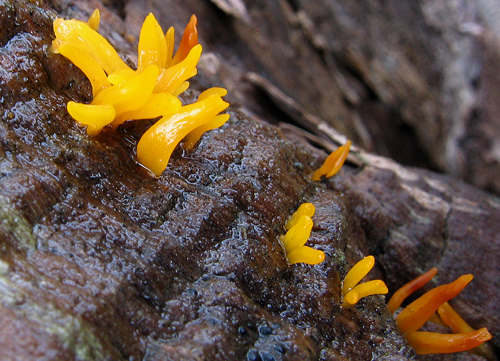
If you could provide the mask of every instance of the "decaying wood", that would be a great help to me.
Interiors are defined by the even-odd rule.
[[[341,280],[356,261],[372,253],[378,262],[370,277],[384,279],[391,292],[433,266],[440,271],[430,287],[450,282],[464,273],[474,273],[475,279],[452,303],[474,328],[487,327],[493,335],[489,360],[497,360],[500,347],[500,263],[500,201],[492,195],[450,177],[403,165],[363,149],[391,149],[394,133],[374,138],[375,121],[393,125],[392,117],[410,125],[421,144],[405,149],[423,149],[434,167],[456,167],[452,154],[465,154],[460,132],[444,133],[446,129],[465,130],[479,93],[493,88],[471,84],[471,78],[486,74],[470,50],[479,43],[492,54],[493,31],[476,33],[454,29],[462,13],[471,14],[472,5],[453,2],[379,2],[281,1],[136,1],[107,3],[54,1],[41,6],[21,0],[0,2],[0,315],[0,359],[5,360],[128,360],[245,360],[485,360],[474,354],[416,356],[386,309],[383,297],[368,297],[351,309],[340,309]],[[92,138],[65,112],[67,100],[90,101],[91,87],[81,72],[59,55],[49,53],[53,19],[58,15],[86,19],[97,5],[102,11],[101,31],[131,64],[135,61],[134,42],[146,13],[153,10],[164,29],[173,24],[179,32],[194,11],[198,16],[204,53],[199,74],[182,100],[191,100],[205,87],[224,84],[229,90],[231,120],[221,128],[207,133],[193,151],[176,150],[166,171],[156,179],[136,162],[134,146],[151,122],[127,122],[115,132],[110,130]],[[318,266],[288,265],[277,240],[289,215],[307,200],[317,207],[310,244],[326,253],[326,261]],[[331,151],[349,137],[357,141],[342,171],[330,180],[311,182],[310,175]],[[494,119],[479,112],[484,125]],[[492,92],[487,103],[494,114]]]

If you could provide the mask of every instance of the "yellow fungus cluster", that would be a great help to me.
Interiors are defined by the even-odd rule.
[[[452,298],[458,295],[465,286],[474,278],[469,274],[460,277],[451,283],[434,288],[404,308],[396,318],[396,322],[406,339],[419,354],[442,353],[454,353],[473,349],[492,337],[486,328],[475,330],[466,323],[447,302]],[[423,286],[432,279],[438,270],[434,268],[405,285],[395,292],[388,304],[389,309],[393,314],[409,295]],[[417,331],[432,317],[437,317],[439,321],[450,327],[454,334],[444,334],[433,332]]]
[[[352,141],[348,140],[345,145],[340,147],[329,155],[326,159],[321,167],[313,173],[311,177],[313,181],[319,181],[323,176],[328,178],[333,176],[340,170],[344,163],[349,153],[351,142]]]
[[[342,295],[343,299],[342,308],[348,308],[353,307],[359,300],[367,296],[378,294],[386,294],[388,291],[387,287],[382,280],[374,280],[359,284],[358,284],[369,272],[373,267],[375,263],[375,260],[373,256],[367,256],[357,263],[347,274],[343,282],[342,289]]]
[[[228,120],[229,115],[217,115],[230,105],[221,99],[228,92],[221,88],[211,88],[200,95],[196,103],[183,106],[178,96],[190,86],[187,80],[197,74],[196,66],[202,53],[202,48],[198,41],[196,25],[197,20],[194,14],[186,27],[180,44],[174,56],[174,30],[172,26],[165,34],[152,13],[147,16],[141,28],[138,47],[138,63],[136,71],[129,67],[120,57],[114,48],[98,32],[100,14],[96,9],[87,22],[57,18],[54,22],[54,30],[56,37],[52,45],[52,51],[68,58],[87,76],[92,86],[93,100],[89,105],[70,101],[67,106],[69,114],[81,124],[87,126],[88,135],[98,135],[105,126],[117,127],[125,121],[135,119],[160,119],[140,140],[138,148],[138,161],[158,175],[165,169],[175,146],[186,136],[186,148],[192,148],[204,132],[221,126]]]
[[[293,215],[289,219],[285,226],[287,233],[279,238],[280,242],[284,248],[286,257],[289,264],[301,263],[305,263],[313,265],[323,262],[325,255],[323,251],[312,248],[305,245],[310,236],[313,225],[312,217],[315,212],[315,208],[313,204],[309,203],[303,203]]]

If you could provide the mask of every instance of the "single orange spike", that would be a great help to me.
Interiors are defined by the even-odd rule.
[[[178,49],[170,64],[170,66],[174,65],[184,60],[194,46],[198,44],[198,33],[196,25],[197,25],[197,17],[193,14],[189,22],[186,26]]]
[[[474,277],[470,274],[468,275],[463,275],[453,282],[435,288],[429,291],[403,309],[396,319],[397,324],[402,333],[415,331],[419,329],[443,303],[458,295],[461,291]]]
[[[431,332],[416,331],[406,333],[405,338],[416,351],[419,354],[452,353],[470,350],[480,345],[484,342],[490,340],[492,336],[485,327],[478,330],[470,332],[454,334],[443,334]]]
[[[393,295],[389,301],[387,306],[389,310],[392,314],[396,311],[408,296],[428,283],[436,274],[438,272],[438,268],[433,268],[420,276],[409,282],[396,291]]]
[[[313,181],[317,181],[321,179],[322,175],[328,178],[336,174],[340,170],[346,159],[349,153],[351,142],[352,141],[348,140],[345,145],[340,147],[329,155],[326,159],[321,167],[313,173],[312,178]]]

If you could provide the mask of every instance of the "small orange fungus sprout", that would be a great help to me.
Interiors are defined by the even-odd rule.
[[[318,181],[324,176],[328,178],[333,176],[340,170],[344,163],[349,153],[351,142],[352,141],[348,140],[345,145],[340,147],[329,155],[326,159],[321,167],[312,174],[312,181]]]
[[[197,74],[196,66],[201,56],[202,48],[198,43],[197,18],[193,15],[185,30],[177,51],[174,56],[174,29],[170,28],[165,34],[153,14],[147,16],[141,28],[138,46],[138,65],[136,70],[129,67],[105,38],[98,33],[100,14],[96,9],[87,22],[57,18],[54,22],[54,30],[56,37],[52,45],[52,51],[68,58],[88,77],[92,87],[93,99],[89,105],[70,101],[67,106],[69,114],[79,123],[87,126],[88,135],[98,135],[107,124],[116,129],[119,125],[128,120],[161,118],[147,133],[141,143],[139,161],[158,175],[166,168],[170,155],[177,144],[186,136],[186,148],[191,150],[204,132],[221,126],[228,120],[228,115],[217,115],[229,105],[220,98],[228,93],[223,88],[212,88],[201,94],[196,103],[184,106],[177,97],[189,87],[187,80]]]
[[[323,251],[312,248],[305,245],[310,236],[313,225],[312,217],[315,212],[315,208],[313,204],[309,203],[303,203],[298,209],[290,218],[285,227],[287,229],[287,233],[279,238],[280,242],[284,249],[287,260],[289,264],[300,263],[305,263],[313,265],[323,262],[325,255]]]
[[[443,353],[452,353],[470,350],[480,345],[492,337],[486,328],[475,330],[464,321],[448,303],[447,301],[456,296],[474,277],[469,274],[462,276],[450,283],[432,289],[403,309],[396,318],[396,322],[406,339],[419,354]],[[405,285],[394,294],[388,304],[389,310],[393,313],[411,293],[421,288],[432,279],[438,270],[434,268]],[[454,334],[443,334],[432,332],[416,331],[430,319],[436,316],[436,310],[440,318],[440,321],[451,328]]]
[[[374,257],[370,255],[364,258],[355,265],[347,274],[343,282],[342,291],[343,301],[342,308],[348,308],[353,307],[359,300],[367,296],[378,294],[386,294],[388,291],[387,287],[382,280],[373,280],[362,284],[358,284],[369,272],[373,267],[375,263]]]

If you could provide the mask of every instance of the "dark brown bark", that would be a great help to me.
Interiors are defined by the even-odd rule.
[[[408,58],[401,60],[397,84],[393,84],[374,44],[372,63],[379,73],[363,73],[365,55],[327,38],[330,6],[322,14],[310,5],[319,3],[265,2],[242,6],[243,2],[112,2],[102,9],[102,31],[132,64],[135,60],[133,38],[148,11],[154,11],[164,29],[173,24],[179,32],[194,11],[200,19],[200,38],[205,50],[198,76],[183,99],[188,101],[208,86],[225,84],[229,91],[231,120],[221,128],[207,133],[193,151],[176,150],[166,171],[156,179],[135,161],[135,144],[151,122],[127,123],[116,131],[107,130],[92,138],[66,112],[67,100],[90,101],[91,88],[81,72],[59,55],[49,53],[55,14],[85,19],[98,4],[83,1],[73,5],[60,0],[41,7],[26,1],[0,2],[0,95],[2,116],[0,126],[0,354],[2,360],[108,360],[131,359],[158,360],[298,360],[404,360],[416,358],[386,308],[383,297],[369,297],[347,311],[340,308],[340,282],[353,264],[369,253],[376,255],[377,267],[369,276],[385,280],[392,291],[434,265],[441,270],[434,284],[444,284],[467,272],[476,277],[453,304],[474,327],[487,327],[494,335],[491,345],[493,354],[499,347],[499,264],[500,204],[497,198],[462,182],[424,170],[408,168],[354,146],[347,164],[335,178],[313,183],[309,177],[327,155],[319,147],[331,151],[349,135],[365,146],[374,140],[363,132],[362,112],[386,119],[392,114],[414,111],[427,111],[411,104],[394,110],[394,93],[438,103],[436,93],[420,86],[442,82],[440,73],[405,77]],[[326,253],[326,261],[317,266],[287,265],[278,240],[287,217],[306,200],[317,206],[310,244]],[[419,21],[407,22],[414,9],[396,2],[385,7],[368,2],[343,23],[353,31],[341,30],[355,40],[364,38],[354,31],[377,11],[403,6],[392,19],[402,26],[419,27]],[[480,356],[465,354],[418,357],[423,360],[480,360]],[[429,70],[433,60],[417,54],[412,61]],[[394,26],[373,20],[372,29]],[[386,40],[395,47],[399,37]],[[337,58],[346,53],[343,64]]]

